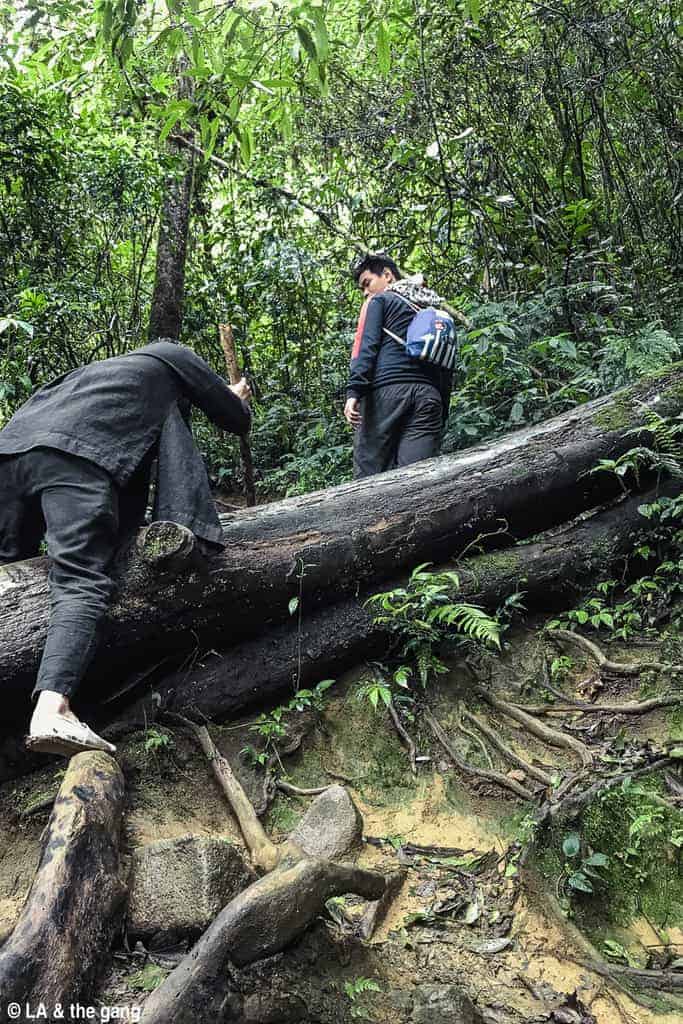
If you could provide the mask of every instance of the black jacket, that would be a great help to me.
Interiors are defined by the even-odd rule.
[[[217,425],[228,431],[242,435],[249,431],[251,416],[248,405],[235,396],[223,379],[189,348],[162,340],[127,354],[92,363],[63,375],[40,389],[17,411],[0,433],[0,454],[14,454],[38,447],[48,447],[88,459],[107,471],[120,486],[125,486],[145,457],[158,442],[167,419],[179,400],[185,399],[202,410]]]
[[[374,389],[383,385],[403,383],[425,383],[433,385],[441,395],[445,410],[447,411],[452,382],[452,374],[434,365],[410,356],[402,345],[385,333],[384,327],[405,340],[408,327],[415,315],[414,309],[401,297],[389,290],[374,296],[368,306],[358,356],[351,361],[347,396],[361,398]]]

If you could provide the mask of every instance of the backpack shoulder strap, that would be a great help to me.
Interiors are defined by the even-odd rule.
[[[388,329],[383,327],[382,329],[384,333],[385,333],[395,341],[399,344],[404,347],[406,346],[406,341]]]
[[[398,297],[412,309],[414,313],[418,313],[422,307],[414,303],[399,291],[396,291],[390,288],[391,289],[387,289],[391,295],[394,295]]]

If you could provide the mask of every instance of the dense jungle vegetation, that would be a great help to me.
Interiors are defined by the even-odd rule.
[[[349,348],[359,304],[348,269],[359,250],[387,250],[406,270],[419,271],[463,313],[464,374],[454,395],[445,447],[450,451],[564,410],[680,357],[681,178],[676,5],[665,0],[511,0],[503,4],[482,0],[378,0],[373,5],[332,0],[135,1],[129,0],[0,3],[0,424],[39,384],[85,361],[124,352],[161,333],[179,337],[221,368],[217,323],[231,322],[256,395],[253,446],[262,494],[298,493],[349,478],[351,445],[341,411]],[[234,446],[201,424],[197,430],[214,479],[236,490],[240,466]],[[157,243],[160,228],[175,263],[174,310],[160,309]]]

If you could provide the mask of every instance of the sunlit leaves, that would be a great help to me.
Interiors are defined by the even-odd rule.
[[[378,66],[382,75],[388,75],[391,69],[391,48],[389,36],[385,22],[379,22],[377,30],[377,35],[376,39]]]

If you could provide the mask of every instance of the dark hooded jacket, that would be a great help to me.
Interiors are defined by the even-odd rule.
[[[203,463],[179,409],[179,403],[198,407],[219,427],[242,436],[248,432],[251,420],[249,406],[238,398],[227,385],[193,350],[169,341],[159,341],[124,355],[88,364],[59,377],[39,390],[19,409],[0,432],[0,456],[20,453],[44,446],[90,460],[108,472],[123,491],[130,485],[142,494],[139,469],[149,467],[155,455],[158,459],[157,518],[171,518],[186,525],[205,540],[221,544],[222,531],[214,508]]]

